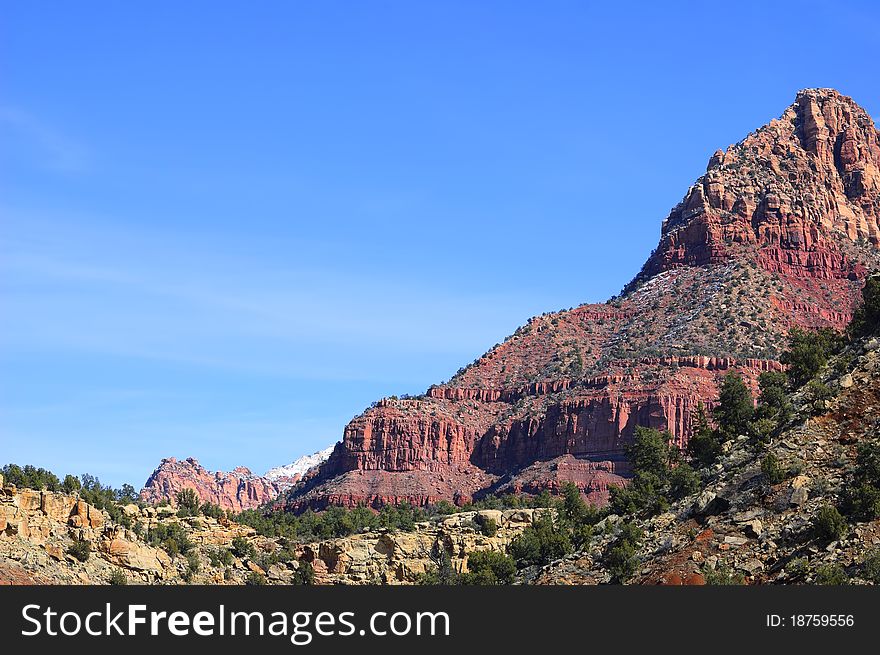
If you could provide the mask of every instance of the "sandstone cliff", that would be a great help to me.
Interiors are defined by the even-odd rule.
[[[258,507],[276,500],[281,493],[297,482],[298,478],[277,477],[271,480],[256,475],[244,467],[238,467],[230,472],[212,472],[207,470],[191,457],[179,462],[174,458],[165,458],[149,477],[140,493],[140,497],[147,503],[158,503],[164,501],[175,503],[177,494],[187,488],[195,490],[202,503],[207,502],[218,505],[222,508],[237,511]]]
[[[710,158],[708,168],[663,223],[660,244],[620,297],[601,305],[588,305],[536,317],[444,384],[415,399],[385,399],[352,420],[327,462],[294,489],[288,505],[293,508],[364,502],[374,505],[404,500],[423,504],[441,498],[462,502],[476,494],[511,489],[535,491],[573,480],[591,499],[602,502],[610,485],[623,483],[627,470],[622,451],[637,424],[668,429],[682,446],[689,437],[691,413],[699,402],[712,406],[720,377],[728,370],[739,370],[753,386],[761,371],[780,367],[776,360],[790,325],[841,328],[851,319],[866,272],[880,268],[880,150],[875,123],[855,102],[831,89],[808,89],[777,119]]]

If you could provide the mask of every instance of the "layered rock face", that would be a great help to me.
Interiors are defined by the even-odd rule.
[[[258,507],[274,501],[284,492],[302,479],[303,475],[326,460],[333,450],[333,446],[315,453],[303,456],[289,464],[271,469],[263,476],[254,475],[247,467],[237,467],[231,472],[212,472],[205,469],[193,458],[180,461],[172,457],[164,459],[148,479],[139,496],[148,503],[158,503],[164,501],[175,504],[177,495],[181,491],[188,488],[195,491],[202,503],[209,502],[228,510],[238,511]]]
[[[211,472],[204,468],[193,457],[179,462],[174,458],[165,458],[150,476],[139,494],[145,502],[154,503],[165,501],[176,503],[177,494],[187,488],[194,490],[202,502],[208,502],[218,505],[222,508],[237,511],[258,507],[276,500],[280,494],[294,484],[299,479],[279,477],[270,480],[254,474],[246,467],[237,467],[231,472]]]
[[[637,425],[668,429],[681,447],[688,441],[692,413],[700,402],[711,408],[722,376],[735,369],[754,387],[760,372],[781,368],[777,360],[790,326],[842,328],[852,316],[866,272],[880,268],[880,138],[870,116],[853,101],[830,89],[803,90],[782,116],[711,158],[707,169],[663,223],[660,244],[620,297],[601,305],[587,305],[534,318],[457,375],[418,398],[381,400],[349,424],[328,461],[292,490],[289,507],[408,501],[422,503],[442,498],[459,502],[490,491],[554,489],[571,479],[593,500],[603,502],[611,485],[624,483],[628,471],[623,451]]]

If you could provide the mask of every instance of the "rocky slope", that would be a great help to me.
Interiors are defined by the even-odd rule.
[[[636,554],[642,564],[632,583],[649,584],[704,584],[712,572],[726,571],[749,584],[786,583],[814,583],[822,566],[842,567],[851,583],[866,583],[864,563],[871,552],[880,553],[880,520],[853,522],[845,536],[832,542],[816,537],[811,523],[821,507],[835,505],[850,480],[858,444],[880,439],[880,339],[875,337],[856,344],[835,359],[821,377],[835,395],[818,412],[806,389],[793,396],[799,415],[795,425],[762,449],[744,436],[734,442],[711,472],[706,489],[673,505],[667,513],[635,523],[646,532],[644,541]],[[602,561],[603,548],[615,535],[621,519],[613,516],[606,518],[590,548],[525,577],[536,584],[602,584],[612,580]],[[761,463],[768,454],[774,454],[785,474],[783,480],[775,483],[762,470]]]
[[[877,131],[869,115],[853,101],[831,89],[808,89],[778,118],[710,159],[706,170],[663,223],[660,244],[621,296],[601,305],[586,305],[534,318],[447,382],[414,399],[383,399],[349,423],[329,459],[292,491],[288,505],[293,509],[365,502],[374,506],[397,501],[424,503],[445,499],[461,502],[488,491],[553,489],[566,480],[574,481],[593,501],[603,502],[609,485],[622,484],[628,472],[622,453],[636,425],[669,429],[681,446],[689,439],[691,414],[699,401],[711,406],[717,397],[718,380],[727,370],[739,370],[753,386],[760,372],[780,367],[776,359],[790,326],[842,328],[850,319],[866,272],[880,268],[880,149]]]
[[[207,517],[179,518],[171,507],[127,505],[122,509],[130,527],[114,523],[108,515],[76,497],[54,492],[15,488],[0,481],[0,584],[106,584],[114,573],[123,575],[129,584],[243,584],[254,573],[270,584],[291,584],[296,571],[307,563],[312,567],[316,584],[405,584],[415,582],[420,574],[433,567],[440,551],[449,552],[456,569],[467,570],[467,553],[489,549],[503,552],[512,539],[530,524],[540,510],[521,510],[466,512],[419,523],[410,531],[378,530],[310,543],[290,544],[283,539],[259,536],[249,527]],[[193,545],[185,557],[167,545],[155,546],[143,538],[155,529],[179,526]],[[216,554],[230,550],[235,538],[243,538],[253,549],[252,556],[231,556],[219,563]],[[478,513],[497,522],[497,533],[487,537],[477,526]],[[81,562],[68,551],[77,542],[87,542],[91,549],[90,557]],[[288,560],[272,562],[271,556],[285,549]]]
[[[229,472],[212,472],[202,467],[196,459],[190,458],[180,461],[173,457],[164,459],[148,479],[140,493],[140,497],[144,502],[156,504],[165,501],[176,505],[176,495],[185,488],[194,489],[202,503],[209,502],[227,510],[240,511],[254,508],[274,502],[279,496],[301,480],[304,474],[327,459],[331,451],[331,447],[316,453],[304,456],[287,465],[271,469],[263,476],[256,475],[245,467],[238,467]]]

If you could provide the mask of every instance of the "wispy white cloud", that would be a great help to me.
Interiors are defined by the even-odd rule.
[[[133,234],[120,237],[78,225],[76,230],[15,222],[10,237],[0,233],[0,295],[4,311],[12,318],[0,326],[0,347],[38,351],[69,349],[277,376],[343,380],[374,379],[422,379],[412,358],[446,355],[451,369],[486,348],[522,320],[521,300],[502,294],[480,294],[464,289],[455,295],[438,291],[429,281],[408,278],[405,272],[384,276],[359,276],[334,270],[333,261],[293,265],[204,250],[178,252],[172,233],[156,241]]]

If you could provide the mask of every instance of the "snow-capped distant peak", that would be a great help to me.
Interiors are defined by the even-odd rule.
[[[335,444],[325,449],[310,455],[304,456],[287,465],[276,467],[269,470],[264,477],[273,482],[282,478],[300,478],[309,470],[325,461],[331,454],[335,446]]]

